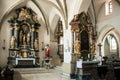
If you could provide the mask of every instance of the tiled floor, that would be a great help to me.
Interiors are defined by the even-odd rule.
[[[62,73],[61,72],[54,69],[48,69],[50,70],[46,69],[42,68],[44,69],[31,69],[27,70],[26,68],[26,70],[20,69],[15,69],[15,71],[14,80],[70,80],[68,76],[68,78],[64,77]]]

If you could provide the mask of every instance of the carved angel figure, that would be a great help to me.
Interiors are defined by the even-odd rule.
[[[27,11],[27,9],[21,8],[21,10],[19,14],[19,20],[21,21],[26,19]]]

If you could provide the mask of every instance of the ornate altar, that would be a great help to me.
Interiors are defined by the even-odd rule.
[[[63,45],[62,40],[63,42],[62,38],[63,40],[63,27],[61,19],[60,21],[59,19],[58,23],[55,34],[55,37],[57,41],[58,45],[58,50],[57,54],[58,54],[61,60],[62,62],[63,60]]]
[[[89,16],[84,12],[81,13],[76,15],[75,14],[73,20],[70,22],[72,34],[72,52],[71,57],[72,55],[71,68],[71,74],[75,74],[76,72],[76,60],[77,62],[80,58],[84,61],[91,61],[94,57],[95,48],[96,38],[96,32],[95,28],[92,24],[92,22]]]
[[[15,66],[19,65],[25,65],[24,60],[28,60],[27,61],[28,64],[30,60],[31,61],[32,58],[35,62],[27,65],[37,65],[39,62],[38,51],[39,53],[39,43],[38,32],[40,25],[39,21],[38,21],[36,13],[34,12],[29,8],[25,7],[22,7],[17,9],[15,11],[15,15],[11,16],[9,21],[8,19],[8,21],[10,25],[10,42],[9,51],[9,55],[8,59],[11,65]],[[18,64],[19,62],[17,64],[16,62],[20,60],[20,64]]]

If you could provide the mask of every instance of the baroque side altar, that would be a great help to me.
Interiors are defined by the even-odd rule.
[[[10,25],[10,38],[9,55],[8,60],[10,65],[14,66],[15,67],[21,65],[27,66],[28,65],[33,65],[35,66],[39,64],[39,55],[38,57],[39,49],[39,36],[38,32],[39,30],[40,24],[38,20],[38,18],[35,12],[33,12],[30,8],[24,7],[20,7],[22,8],[19,8],[15,10],[15,14],[11,16],[9,20],[8,21]],[[25,62],[28,63],[30,64],[25,64]],[[20,60],[20,65],[19,63]],[[32,59],[32,63],[31,61]]]

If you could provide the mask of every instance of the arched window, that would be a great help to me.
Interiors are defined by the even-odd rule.
[[[111,37],[111,50],[116,50],[117,49],[117,45],[116,41],[114,37]]]
[[[110,15],[108,14],[112,13],[113,9],[112,2],[113,1],[109,0],[105,2],[105,15]]]
[[[118,50],[117,49],[117,43],[115,37],[111,35],[108,36],[108,40],[110,47],[110,51]]]

